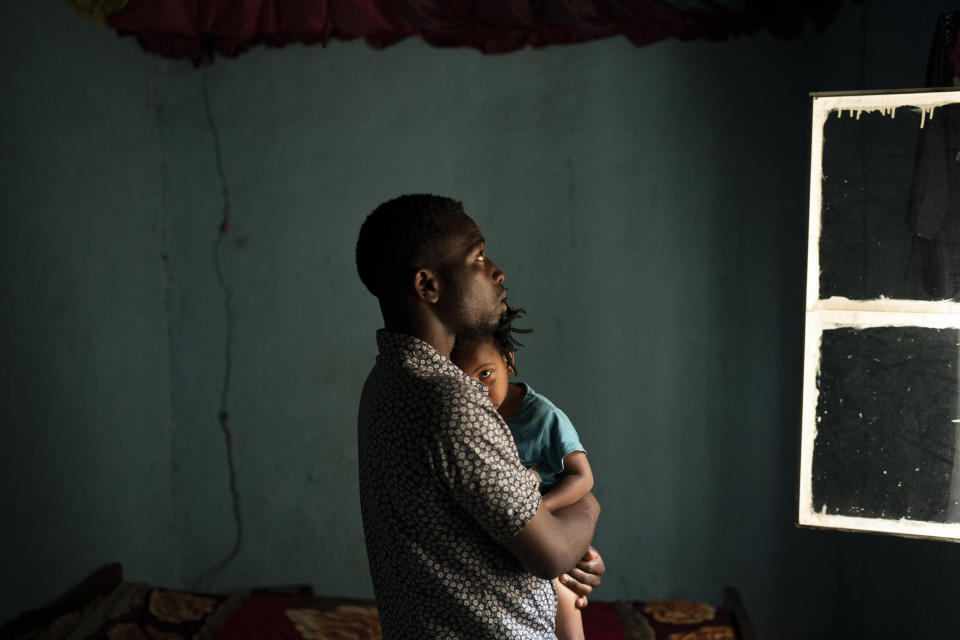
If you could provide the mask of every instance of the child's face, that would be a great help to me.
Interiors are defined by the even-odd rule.
[[[492,339],[474,344],[471,349],[456,354],[455,364],[463,370],[468,376],[483,383],[488,389],[490,398],[495,408],[499,409],[507,396],[508,390],[510,369],[505,358],[496,347]]]

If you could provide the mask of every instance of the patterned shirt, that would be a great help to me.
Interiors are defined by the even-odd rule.
[[[537,484],[520,463],[511,432],[490,403],[486,386],[470,378],[424,340],[381,330],[377,334],[379,355],[364,387],[358,417],[358,440],[361,509],[372,580],[385,639],[554,639],[556,599],[552,582],[530,575],[502,543],[522,530],[534,516],[540,500]]]

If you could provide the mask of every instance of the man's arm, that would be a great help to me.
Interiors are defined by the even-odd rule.
[[[541,500],[535,515],[520,532],[505,541],[504,545],[524,566],[529,572],[543,579],[553,579],[570,570],[583,558],[592,540],[600,509],[599,504],[591,492],[578,501],[551,514]]]

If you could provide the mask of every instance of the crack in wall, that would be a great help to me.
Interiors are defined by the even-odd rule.
[[[233,325],[234,320],[232,291],[225,278],[222,260],[222,250],[224,241],[228,234],[231,215],[230,195],[223,168],[220,138],[212,112],[208,87],[208,68],[204,67],[202,74],[202,95],[206,118],[213,142],[217,173],[220,182],[222,201],[222,211],[213,246],[213,259],[219,288],[223,294],[225,318],[224,367],[219,402],[218,421],[223,433],[229,477],[229,486],[232,499],[232,507],[236,528],[236,533],[233,547],[226,557],[196,578],[192,583],[198,587],[207,582],[237,557],[242,547],[243,531],[240,494],[237,488],[232,439],[229,420],[229,394],[232,370]]]

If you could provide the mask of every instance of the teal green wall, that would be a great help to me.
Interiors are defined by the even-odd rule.
[[[603,512],[596,539],[609,567],[599,599],[679,598],[718,601],[724,584],[738,586],[762,636],[772,638],[909,637],[907,618],[923,614],[928,637],[947,637],[960,621],[951,571],[960,569],[960,546],[799,529],[793,527],[799,412],[810,90],[913,87],[922,83],[935,18],[950,7],[924,1],[907,12],[889,1],[847,6],[829,30],[786,43],[765,34],[720,43],[667,41],[639,49],[620,38],[488,57],[471,50],[438,50],[412,39],[377,53],[361,42],[256,50],[202,69],[160,58],[51,2],[0,7],[0,60],[4,81],[0,167],[0,421],[1,621],[45,602],[106,561],[123,561],[127,579],[217,591],[276,584],[311,583],[319,593],[370,596],[356,487],[355,416],[360,387],[374,359],[378,309],[355,275],[352,250],[361,220],[378,203],[401,192],[430,191],[463,199],[535,331],[517,358],[524,377],[569,412],[589,448]],[[226,400],[243,533],[238,553],[226,449],[217,414]],[[231,227],[220,239],[225,187]]]

